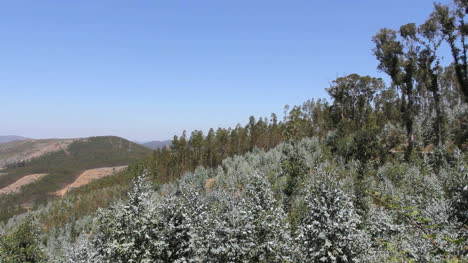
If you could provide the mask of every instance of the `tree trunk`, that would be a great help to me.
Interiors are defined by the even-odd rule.
[[[408,146],[405,153],[405,160],[410,162],[414,147],[414,131],[413,127],[414,119],[414,104],[413,85],[412,70],[408,68],[407,73],[407,79],[405,84],[406,88],[407,103],[404,114],[405,122],[407,133],[408,142]]]
[[[438,79],[436,74],[432,73],[431,76],[431,85],[430,89],[432,92],[434,99],[434,104],[436,112],[435,128],[436,138],[437,147],[442,147],[443,143],[443,130],[442,126],[443,120],[443,116],[441,107],[440,102],[440,94],[438,84]]]

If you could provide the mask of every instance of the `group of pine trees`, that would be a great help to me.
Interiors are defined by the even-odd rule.
[[[382,79],[354,74],[336,78],[327,90],[331,100],[310,100],[299,106],[285,108],[285,117],[280,121],[275,113],[268,118],[250,118],[247,124],[225,129],[210,129],[207,134],[197,130],[188,135],[175,136],[170,147],[160,149],[128,170],[137,178],[127,196],[110,207],[47,230],[42,236],[35,231],[31,219],[17,218],[22,224],[11,223],[0,229],[0,262],[20,262],[19,258],[29,257],[25,262],[185,262],[462,262],[467,259],[468,195],[468,170],[466,153],[468,149],[468,103],[467,24],[468,0],[455,0],[451,5],[435,4],[433,12],[422,25],[406,24],[397,29],[382,29],[373,38],[375,55],[379,63],[378,68],[389,76],[391,83],[385,83]],[[442,65],[440,49],[447,46],[452,56],[448,65]],[[29,214],[39,215],[39,210]]]

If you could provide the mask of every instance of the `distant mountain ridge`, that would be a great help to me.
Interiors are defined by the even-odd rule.
[[[30,140],[30,138],[22,137],[24,136],[10,135],[6,135],[4,136],[0,136],[0,143],[6,143],[10,142],[15,141]]]
[[[164,147],[166,146],[170,146],[172,144],[172,140],[166,140],[162,141],[152,141],[144,143],[140,143],[144,146],[153,150],[159,149]]]

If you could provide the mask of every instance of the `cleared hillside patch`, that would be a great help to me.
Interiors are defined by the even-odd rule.
[[[88,184],[92,181],[108,176],[110,176],[127,168],[126,164],[125,166],[107,167],[106,167],[91,169],[87,170],[80,174],[78,178],[72,183],[61,189],[60,190],[53,193],[54,195],[61,196],[65,195],[67,192],[71,190]]]
[[[28,161],[32,159],[37,158],[46,154],[55,152],[60,151],[66,151],[70,144],[78,139],[44,139],[42,140],[34,140],[16,141],[0,144],[0,167],[15,163]]]
[[[8,194],[20,191],[21,187],[32,183],[42,178],[48,174],[46,173],[41,173],[39,174],[31,174],[23,177],[18,180],[12,184],[11,184],[6,187],[0,189],[0,195],[3,194]]]

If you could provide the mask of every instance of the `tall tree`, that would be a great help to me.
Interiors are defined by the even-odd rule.
[[[189,146],[191,154],[190,158],[191,160],[191,169],[195,168],[197,166],[202,163],[204,158],[202,154],[203,148],[203,144],[204,136],[202,131],[198,130],[194,130],[191,134],[189,141]]]
[[[211,167],[213,167],[215,164],[215,152],[214,154],[215,148],[214,144],[215,138],[215,132],[213,128],[210,128],[207,135],[205,139],[206,159],[206,166]]]
[[[416,50],[415,44],[411,40],[410,36],[416,34],[416,28],[414,24],[408,24],[400,27],[400,35],[401,39],[398,39],[396,31],[390,29],[384,28],[372,38],[375,44],[374,53],[380,63],[377,67],[391,77],[393,84],[399,88],[401,92],[401,102],[403,116],[407,134],[408,146],[405,155],[405,159],[409,160],[414,148],[414,133],[415,97],[415,79],[417,67]]]
[[[373,78],[369,76],[361,76],[357,74],[352,74],[344,77],[340,77],[333,81],[331,87],[326,90],[334,100],[332,108],[336,111],[340,121],[344,120],[352,122],[350,129],[353,130],[365,126],[368,121],[369,116],[373,109],[374,99],[377,93],[384,89],[385,85],[382,79],[377,78]]]
[[[436,113],[436,118],[434,128],[435,128],[436,142],[439,148],[442,146],[444,134],[445,134],[443,125],[444,121],[443,111],[441,101],[440,80],[439,80],[441,71],[440,62],[437,52],[442,42],[442,38],[439,33],[437,21],[432,17],[423,24],[418,27],[417,34],[411,35],[409,37],[420,44],[417,56],[420,73],[420,81],[423,86],[427,88],[427,90],[431,92],[434,102],[434,106]]]
[[[455,0],[452,8],[447,5],[435,4],[435,10],[432,15],[438,22],[440,26],[440,31],[443,37],[450,47],[453,59],[453,63],[455,68],[456,77],[461,90],[464,94],[465,102],[468,102],[468,60],[467,56],[468,44],[467,40],[468,32],[468,25],[466,19],[468,12],[468,0]]]

